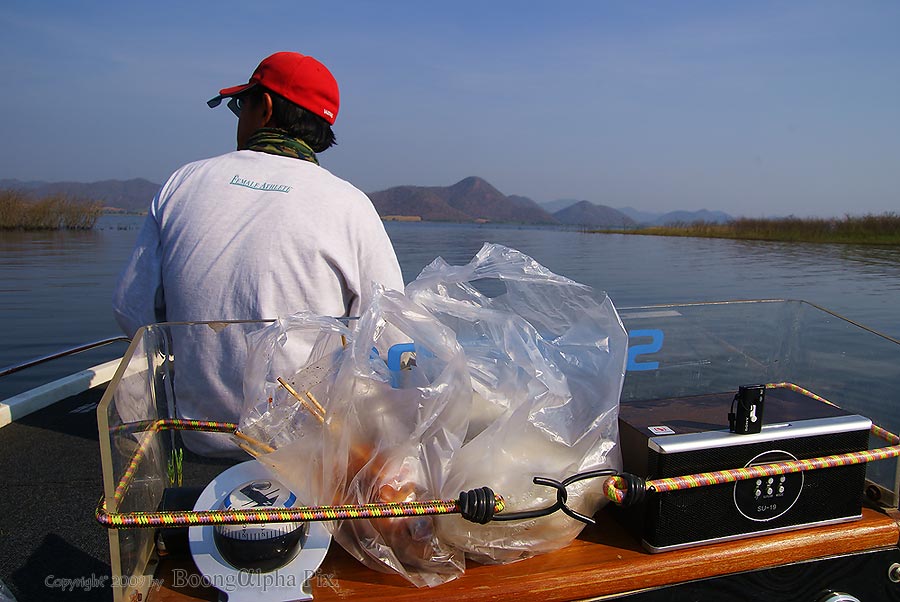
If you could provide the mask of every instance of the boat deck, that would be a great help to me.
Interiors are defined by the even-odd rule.
[[[107,535],[94,519],[94,508],[102,491],[102,478],[97,430],[96,407],[104,389],[96,388],[74,396],[13,422],[0,430],[0,472],[5,490],[0,501],[0,578],[19,601],[56,599],[77,600],[112,600],[110,591],[64,591],[44,585],[59,579],[110,575]]]
[[[0,472],[5,494],[0,496],[0,580],[20,602],[35,600],[112,600],[108,536],[105,529],[96,522],[94,512],[103,489],[96,407],[105,390],[104,385],[67,398],[0,428]],[[232,462],[189,457],[190,474],[208,480]],[[84,579],[85,587],[72,586],[67,592],[59,580],[77,580]]]

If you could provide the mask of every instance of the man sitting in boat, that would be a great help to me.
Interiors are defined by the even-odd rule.
[[[214,108],[224,100],[237,117],[237,151],[184,165],[169,178],[152,202],[131,257],[114,292],[114,314],[121,328],[131,337],[141,325],[164,321],[209,321],[276,318],[302,310],[334,317],[358,315],[370,296],[373,281],[400,291],[404,285],[394,249],[370,200],[364,193],[320,166],[316,155],[336,143],[332,127],[339,112],[338,82],[324,65],[312,57],[292,52],[280,52],[263,59],[247,83],[223,89],[207,104]],[[237,420],[241,403],[241,383],[245,344],[240,328],[218,334],[231,338],[226,357],[177,367],[177,396],[180,417],[229,421]],[[198,453],[214,454],[234,449],[227,437],[197,432],[188,446]],[[179,343],[203,347],[202,340]],[[190,354],[201,358],[202,350]]]

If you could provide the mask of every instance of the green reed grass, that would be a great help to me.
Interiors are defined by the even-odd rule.
[[[881,215],[846,216],[842,218],[804,218],[790,217],[774,219],[754,218],[739,218],[723,224],[710,222],[678,223],[637,229],[619,233],[670,236],[799,242],[874,244],[900,245],[900,215],[890,212]]]
[[[102,202],[72,199],[63,194],[59,194],[35,200],[25,192],[13,190],[0,191],[0,230],[85,230],[93,228],[102,211]]]

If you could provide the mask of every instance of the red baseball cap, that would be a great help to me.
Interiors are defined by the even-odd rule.
[[[253,73],[248,83],[222,89],[218,96],[207,102],[210,107],[218,106],[224,98],[236,96],[258,84],[275,93],[323,118],[330,124],[334,124],[339,108],[339,90],[336,80],[326,67],[315,58],[292,52],[278,52],[264,59]]]

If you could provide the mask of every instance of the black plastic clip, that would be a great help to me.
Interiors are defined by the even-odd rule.
[[[567,505],[567,486],[578,481],[594,478],[618,474],[616,470],[608,469],[603,469],[579,473],[568,477],[561,482],[554,479],[543,477],[534,477],[533,482],[538,485],[556,488],[557,499],[554,504],[545,508],[518,512],[502,513],[493,516],[493,521],[501,521],[524,520],[546,516],[560,510],[572,518],[588,524],[595,524],[595,520],[574,510]]]
[[[644,479],[634,474],[622,472],[618,475],[625,483],[625,492],[624,497],[619,505],[623,507],[627,507],[639,504],[643,501],[646,494],[646,483]]]
[[[494,492],[489,487],[482,487],[477,489],[461,492],[457,504],[460,510],[462,517],[472,522],[480,524],[485,524],[489,522],[494,518],[495,498]]]

